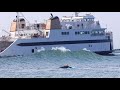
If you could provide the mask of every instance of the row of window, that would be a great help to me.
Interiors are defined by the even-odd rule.
[[[65,19],[61,21],[64,22],[72,22],[70,21],[74,22],[87,21],[94,21],[94,19],[75,19],[73,20],[69,19]]]
[[[75,35],[79,35],[86,34],[90,34],[90,32],[88,31],[78,31],[80,32],[75,32]],[[63,32],[60,34],[65,35],[69,35],[69,32]]]
[[[38,33],[34,34],[16,34],[16,36],[20,36],[18,35],[23,36],[27,36],[27,35],[31,36],[38,35]]]
[[[92,30],[91,35],[104,35],[106,33],[103,31],[93,31]],[[75,32],[75,35],[81,35],[86,34],[90,34],[90,32],[88,31],[78,31],[80,32]],[[20,36],[25,36],[30,35],[28,36],[37,35],[35,34],[20,34]],[[65,35],[69,35],[69,32],[63,32],[60,34]],[[48,36],[48,32],[46,32],[46,36]],[[19,35],[18,33],[17,36]],[[38,32],[37,34],[38,35]]]
[[[106,33],[103,31],[93,31],[92,30],[91,35],[104,35]]]
[[[69,32],[63,32],[60,34],[65,35],[69,35]]]
[[[93,31],[92,30],[91,35],[104,35],[106,33],[103,31]],[[86,34],[90,34],[90,32],[88,31],[78,31],[80,32],[75,32],[75,35],[81,35]],[[65,35],[69,35],[69,32],[63,32],[60,34]]]
[[[89,47],[92,47],[92,45],[89,45]]]
[[[79,35],[80,33],[80,35],[85,34],[90,34],[90,32],[88,31],[82,31],[78,32],[75,32],[75,35]]]

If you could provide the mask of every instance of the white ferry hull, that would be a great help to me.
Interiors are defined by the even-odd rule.
[[[44,42],[40,41],[43,39],[28,39],[30,40],[22,39],[18,39],[15,41],[7,48],[2,52],[1,51],[0,56],[20,56],[29,55],[33,54],[38,53],[43,50],[52,50],[56,48],[60,48],[63,47],[68,50],[72,51],[76,51],[85,50],[93,52],[100,54],[108,54],[112,52],[112,48],[111,43],[112,43],[111,41],[98,42],[95,40],[90,40],[94,42],[90,43],[89,43],[90,41],[89,40],[85,40],[84,43],[81,43],[84,41],[78,40],[80,41],[72,41],[74,42],[70,41],[71,42],[67,41],[60,41],[56,43],[55,41],[48,42]]]

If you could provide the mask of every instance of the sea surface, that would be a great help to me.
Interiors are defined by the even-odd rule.
[[[64,49],[56,49],[49,51],[44,50],[32,55],[28,56],[10,57],[6,57],[0,58],[0,78],[120,78],[120,51],[114,52],[113,51],[113,55],[108,56],[104,56],[93,53],[89,51],[84,50],[78,51],[72,51],[62,48]],[[59,67],[63,66],[65,66],[63,65],[68,65],[73,68],[69,68],[65,69]]]

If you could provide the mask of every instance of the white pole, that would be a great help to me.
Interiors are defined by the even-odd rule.
[[[19,12],[17,12],[17,17],[16,15],[17,23],[17,29],[16,32],[17,30],[19,34]],[[15,34],[16,36],[16,33]]]

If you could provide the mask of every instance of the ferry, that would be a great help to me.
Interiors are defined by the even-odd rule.
[[[5,56],[21,56],[34,54],[39,52],[42,50],[53,50],[56,48],[64,47],[64,48],[69,50],[72,51],[78,51],[83,50],[85,49],[98,54],[106,55],[112,53],[113,49],[113,34],[111,31],[107,31],[107,28],[102,28],[100,22],[95,20],[95,17],[91,14],[86,14],[80,17],[78,12],[75,12],[75,15],[71,16],[64,16],[61,18],[52,14],[51,14],[50,18],[43,23],[39,23],[35,22],[36,23],[30,23],[24,16],[21,12],[17,12],[17,14],[15,18],[12,22],[11,25],[9,33],[8,31],[8,36],[4,36],[0,37],[0,57]]]

